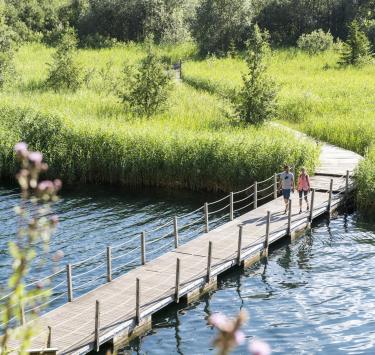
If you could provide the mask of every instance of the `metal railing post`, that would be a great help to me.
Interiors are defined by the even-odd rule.
[[[95,313],[95,348],[98,353],[100,346],[100,342],[99,338],[100,334],[100,305],[99,300],[96,300]]]
[[[136,278],[136,322],[138,326],[140,322],[140,316],[141,318],[140,311],[140,282],[139,278]]]
[[[309,221],[312,222],[313,218],[314,201],[315,191],[313,188],[311,191],[311,195],[310,208]]]
[[[289,237],[291,234],[291,227],[292,211],[292,201],[293,200],[289,199],[288,206],[288,222],[287,233]]]
[[[345,186],[345,197],[348,197],[349,189],[349,170],[346,171],[346,176],[345,181],[346,179]]]
[[[242,252],[242,243],[243,229],[243,225],[241,225],[239,226],[238,243],[237,260],[237,264],[239,265],[241,264]]]
[[[328,200],[327,211],[330,215],[331,209],[332,200],[333,186],[333,179],[331,179],[330,182],[329,195]]]
[[[51,348],[52,346],[52,330],[51,326],[46,327],[48,328],[48,333],[46,346],[48,347],[46,348]]]
[[[111,282],[112,280],[112,251],[111,246],[107,246],[107,282]]]
[[[254,208],[255,210],[258,206],[257,205],[258,198],[257,194],[258,196],[257,189],[258,191],[258,186],[257,186],[258,184],[256,180],[254,183]]]
[[[145,265],[146,263],[146,247],[145,236],[145,232],[142,232],[141,235],[141,261],[142,265]]]
[[[233,221],[234,217],[234,195],[232,191],[230,194],[230,221]]]
[[[207,274],[206,279],[207,277],[207,282],[209,282],[211,278],[211,273],[212,255],[212,241],[209,241],[208,253],[207,264]]]
[[[176,263],[176,272],[175,289],[175,302],[178,303],[179,303],[179,298],[180,280],[180,260],[181,259],[177,258]]]
[[[209,217],[208,212],[209,214],[208,209],[208,203],[206,202],[204,206],[205,216],[205,232],[208,233],[209,231]]]
[[[277,199],[278,193],[277,178],[278,175],[275,172],[274,177],[274,199]]]
[[[174,244],[175,248],[178,248],[179,244],[179,240],[178,227],[178,218],[176,215],[174,218]]]
[[[269,211],[267,211],[266,228],[265,242],[264,243],[265,255],[268,256],[269,242],[270,227],[271,219],[271,212]]]
[[[66,266],[67,278],[67,288],[68,302],[72,302],[73,300],[73,293],[72,276],[72,268],[71,264],[67,264]]]

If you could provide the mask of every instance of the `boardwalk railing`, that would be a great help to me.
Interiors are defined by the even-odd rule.
[[[27,321],[30,314],[48,307],[50,309],[64,298],[67,302],[72,302],[76,296],[86,293],[101,283],[110,282],[115,278],[137,266],[144,264],[166,252],[175,248],[201,234],[224,223],[231,221],[248,210],[272,199],[276,199],[278,195],[278,173],[262,181],[257,182],[242,190],[231,193],[218,200],[203,205],[195,210],[181,216],[176,216],[172,220],[153,229],[132,236],[124,242],[118,245],[109,246],[104,250],[95,255],[75,263],[70,264],[54,273],[39,280],[26,285],[26,289],[39,288],[47,284],[45,291],[38,295],[29,297],[24,303],[21,308],[23,322]],[[255,246],[263,245],[267,251],[270,241],[269,228],[268,226],[266,234],[251,245],[242,246],[242,227],[239,233],[239,245],[237,255],[234,255],[234,260],[240,261],[245,252]],[[333,193],[333,180],[326,192],[329,196],[328,209],[343,194],[347,194],[351,186],[349,178],[350,172],[340,178],[345,180],[345,185]],[[322,205],[314,206],[314,192],[312,192],[309,219],[312,220],[313,212],[326,207]],[[182,266],[178,264],[176,268],[176,296],[178,300],[179,290],[182,286],[179,282],[179,273]],[[212,274],[217,266],[208,263],[208,275]],[[289,208],[288,229],[289,233],[291,229],[291,208]],[[8,294],[0,298],[1,304],[12,294]],[[268,218],[270,221],[270,214],[259,219]],[[5,326],[5,324],[1,324],[0,329]],[[18,304],[13,307],[20,307]],[[13,318],[10,322],[14,322]]]

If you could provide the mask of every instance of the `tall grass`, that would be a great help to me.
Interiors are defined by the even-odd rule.
[[[112,85],[121,74],[123,61],[136,63],[144,54],[142,46],[131,44],[108,49],[79,51],[78,59],[88,76],[86,85],[74,93],[68,92],[56,93],[43,87],[48,68],[45,64],[50,61],[53,50],[40,45],[29,45],[21,48],[17,55],[16,69],[19,77],[8,90],[0,94],[0,134],[4,139],[0,146],[2,159],[0,176],[12,176],[14,169],[11,147],[18,140],[26,140],[32,147],[45,153],[52,175],[62,177],[66,182],[99,183],[163,186],[227,191],[250,184],[256,179],[260,180],[269,176],[286,162],[298,166],[305,165],[312,169],[317,159],[319,148],[309,140],[299,141],[294,137],[275,127],[252,128],[234,124],[229,118],[230,107],[215,95],[197,90],[176,81],[167,111],[150,119],[135,117],[125,111]],[[191,56],[191,45],[174,48],[158,48],[159,54],[173,58]]]
[[[374,204],[375,188],[374,178],[375,172],[375,106],[375,65],[342,68],[337,66],[338,54],[333,51],[313,56],[292,49],[276,51],[271,59],[269,72],[276,80],[280,86],[278,119],[314,137],[354,151],[367,157],[360,166],[357,174],[358,184],[358,205],[364,213],[375,215],[375,208]],[[194,86],[206,89],[212,92],[222,95],[228,94],[240,85],[242,73],[246,71],[245,62],[240,58],[233,58],[220,59],[211,58],[200,62],[190,62],[185,65],[184,72],[188,82]]]

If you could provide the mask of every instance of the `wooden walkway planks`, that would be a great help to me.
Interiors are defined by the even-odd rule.
[[[52,347],[59,349],[59,354],[83,354],[94,348],[95,301],[99,299],[101,308],[100,321],[100,339],[102,343],[135,326],[136,304],[136,278],[140,278],[141,292],[141,316],[145,318],[174,300],[176,260],[181,259],[181,282],[180,291],[182,295],[206,283],[208,247],[210,240],[213,244],[212,273],[213,277],[236,263],[238,244],[239,225],[243,225],[242,248],[243,259],[258,253],[263,249],[263,241],[265,236],[267,211],[271,211],[270,241],[273,242],[287,235],[288,216],[284,214],[283,198],[278,198],[258,207],[236,219],[221,226],[141,266],[114,280],[42,316],[37,322],[41,331],[32,341],[31,348],[42,348],[46,346],[47,326],[52,326]],[[321,165],[317,170],[318,175],[311,179],[312,185],[321,191],[329,190],[330,179],[334,178],[334,191],[344,187],[346,170],[354,171],[361,157],[351,152],[324,144],[321,155]],[[292,216],[291,221],[292,231],[308,224],[308,212],[299,213],[299,203],[297,193],[292,196]],[[315,206],[321,206],[312,214],[315,217],[325,212],[328,204],[328,192],[316,192],[315,197]],[[340,198],[334,198],[332,206],[338,204]],[[16,343],[10,345],[16,347]]]

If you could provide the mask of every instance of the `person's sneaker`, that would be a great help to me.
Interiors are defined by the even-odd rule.
[[[285,209],[284,214],[287,214],[287,209]]]
[[[302,209],[300,209],[299,214],[301,214],[302,213]]]
[[[307,206],[307,211],[309,211],[309,206]]]

